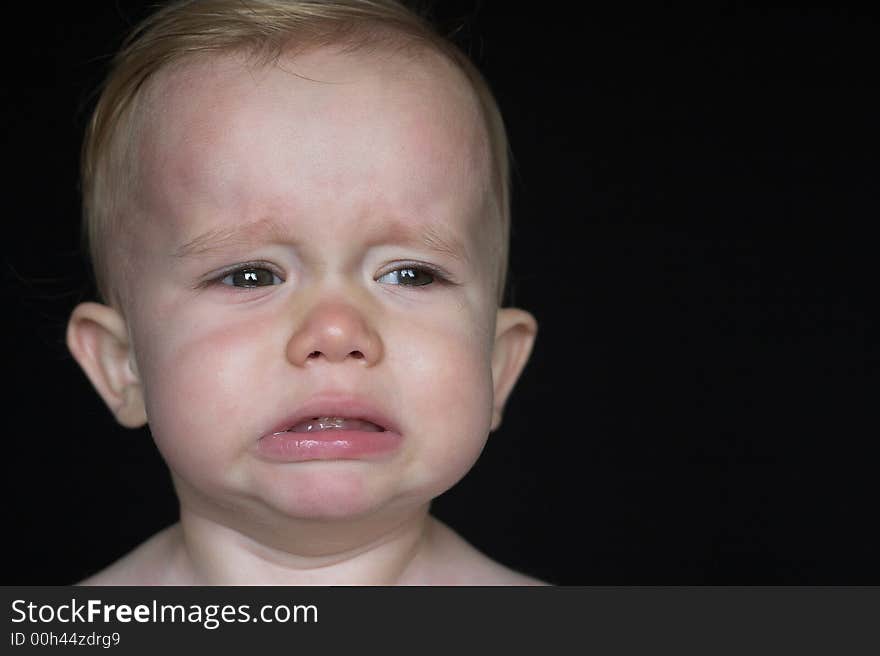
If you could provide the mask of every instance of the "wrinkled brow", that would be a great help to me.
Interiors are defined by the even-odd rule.
[[[194,258],[206,256],[231,247],[253,245],[266,241],[274,242],[286,239],[285,232],[281,224],[271,218],[267,218],[250,223],[236,225],[226,228],[215,228],[202,233],[178,247],[173,253],[174,258]]]
[[[204,257],[229,248],[258,245],[262,243],[290,243],[297,244],[298,240],[291,238],[290,229],[271,217],[256,221],[237,225],[227,228],[220,228],[209,230],[184,243],[173,252],[173,257],[183,259]],[[441,224],[431,224],[418,226],[399,220],[391,220],[378,225],[368,227],[362,234],[365,244],[369,246],[384,243],[402,245],[420,245],[428,250],[467,263],[471,261],[463,241]]]
[[[447,256],[465,262],[469,261],[467,250],[463,241],[445,228],[438,225],[414,226],[410,224],[401,222],[392,222],[375,231],[371,236],[370,243],[390,243],[402,245],[418,244],[432,252]]]

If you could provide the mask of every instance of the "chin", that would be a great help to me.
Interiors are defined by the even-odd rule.
[[[393,500],[394,492],[390,483],[363,475],[364,463],[336,462],[317,462],[313,463],[296,463],[296,474],[288,472],[262,481],[257,495],[266,505],[291,518],[322,521],[351,520],[368,515],[384,507]]]

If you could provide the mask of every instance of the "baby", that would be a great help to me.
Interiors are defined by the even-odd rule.
[[[180,505],[180,520],[83,583],[99,585],[520,585],[541,583],[492,561],[428,513],[431,501],[461,479],[477,459],[529,357],[538,327],[531,314],[502,306],[509,226],[507,143],[498,109],[480,75],[461,53],[395,0],[189,0],[163,7],[135,31],[114,62],[86,135],[83,158],[84,227],[102,303],[86,302],[74,308],[66,333],[69,349],[118,421],[127,428],[147,424],[169,469]]]

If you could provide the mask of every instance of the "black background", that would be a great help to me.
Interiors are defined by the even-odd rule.
[[[463,25],[457,35],[490,81],[505,115],[516,161],[511,271],[513,302],[535,314],[542,328],[531,361],[479,463],[459,485],[435,502],[435,512],[483,551],[513,567],[558,584],[880,584],[876,404],[878,362],[876,306],[877,134],[878,15],[852,6],[715,3],[690,12],[628,3],[532,3],[440,1],[435,12],[443,26]],[[89,294],[84,261],[78,253],[78,151],[94,90],[125,30],[146,12],[146,3],[118,1],[15,10],[7,18],[3,114],[5,203],[3,260],[5,469],[3,584],[70,584],[103,567],[176,518],[176,506],[167,473],[146,432],[120,429],[63,346],[66,315]]]

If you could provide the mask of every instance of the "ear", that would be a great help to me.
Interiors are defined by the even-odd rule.
[[[90,302],[78,305],[74,310],[68,323],[66,337],[67,345],[71,353],[120,424],[126,427],[135,428],[144,425],[147,421],[141,383],[130,347],[125,320],[118,311],[108,306]]]
[[[493,414],[491,430],[497,429],[501,422],[504,406],[530,355],[537,332],[537,322],[531,314],[523,310],[515,308],[502,308],[497,311],[495,339],[491,365],[494,391]]]

